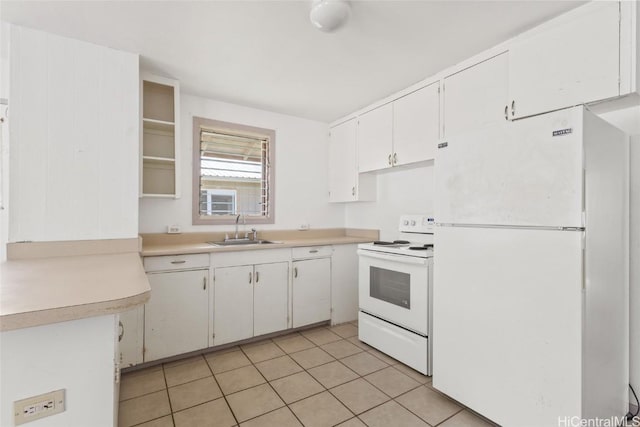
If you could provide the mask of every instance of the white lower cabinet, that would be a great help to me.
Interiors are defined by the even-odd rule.
[[[357,266],[356,245],[342,245],[337,249],[332,245],[258,250],[208,254],[144,257],[144,264],[151,287],[151,296],[145,306],[120,315],[120,366],[126,367],[247,339],[329,320],[338,323],[354,320],[357,312],[357,271],[351,267]],[[332,270],[333,253],[342,259],[336,261],[336,270]],[[213,272],[211,287],[208,282],[210,272]],[[335,307],[335,319],[332,319],[332,306]],[[336,289],[332,292],[332,283],[336,283]]]
[[[119,314],[118,346],[119,348],[119,361],[122,368],[134,366],[143,362],[143,336],[144,314],[144,306],[141,305],[131,310]]]
[[[254,302],[254,336],[257,336],[287,329],[288,323],[288,263],[284,263],[263,264],[255,266],[255,274],[253,302]]]
[[[287,329],[288,311],[287,307],[288,297],[287,286],[288,280],[288,262],[279,262],[242,266],[221,267],[214,270],[214,326],[213,345],[220,345],[282,330]]]
[[[293,268],[292,299],[292,316],[294,328],[331,319],[330,293],[331,277],[331,258],[320,258],[315,259],[300,260],[292,262]]]
[[[144,320],[145,324],[144,349],[144,361],[146,362],[193,351],[208,347],[209,307],[209,287],[207,282],[208,270],[194,270],[190,271],[163,272],[159,273],[147,273],[151,288],[151,296],[145,307]]]
[[[358,289],[358,265],[357,244],[352,244],[348,245],[335,245],[331,263],[331,321],[332,325],[353,321],[358,319],[359,300]]]

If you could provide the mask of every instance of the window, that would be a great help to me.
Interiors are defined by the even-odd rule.
[[[201,190],[201,206],[200,208],[203,214],[206,210],[206,215],[233,215],[236,211],[236,204],[237,190],[229,190],[216,189],[212,190]]]
[[[193,224],[229,224],[235,222],[236,216],[243,215],[247,224],[274,223],[274,167],[275,131],[271,130],[194,117],[193,190]]]

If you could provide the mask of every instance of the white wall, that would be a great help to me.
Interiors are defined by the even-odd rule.
[[[631,337],[630,346],[630,377],[636,393],[640,393],[640,133],[631,138],[630,151],[630,169],[631,173],[630,180],[630,292],[630,333]],[[640,123],[640,114],[637,119]]]
[[[377,180],[377,198],[375,202],[350,203],[346,205],[346,227],[353,228],[365,228],[380,229],[380,239],[385,240],[392,240],[398,237],[399,216],[403,214],[433,214],[433,162],[416,166],[405,166],[378,173]]]
[[[144,198],[140,200],[140,214],[139,229],[141,233],[165,233],[168,225],[179,224],[184,232],[228,230],[231,226],[192,225],[192,140],[193,116],[276,130],[276,177],[276,197],[275,224],[259,225],[257,229],[293,229],[304,223],[309,223],[312,228],[344,227],[344,205],[328,203],[328,124],[189,95],[181,94],[181,138],[180,142],[181,174],[180,182],[182,194],[181,199],[162,199]]]
[[[10,37],[10,118],[9,122],[10,156],[10,180],[9,241],[41,241],[129,238],[137,237],[139,129],[139,68],[137,55],[12,25]]]
[[[640,106],[633,106],[602,114],[600,116],[614,125],[622,129],[630,135],[630,198],[629,202],[630,210],[629,218],[630,222],[629,236],[630,244],[629,258],[630,308],[630,381],[637,393],[640,392]],[[633,396],[629,401],[634,402]]]
[[[7,105],[0,104],[0,119],[5,119],[0,125],[0,262],[6,260],[6,244],[8,237],[8,192],[9,188],[8,183],[9,162],[8,139],[9,135],[8,128]],[[9,25],[0,21],[0,98],[5,99],[9,99]]]
[[[0,397],[0,426],[13,426],[13,402],[22,399],[65,388],[66,412],[31,422],[28,427],[55,426],[114,426],[114,394],[115,316],[109,315],[4,332],[0,333]]]

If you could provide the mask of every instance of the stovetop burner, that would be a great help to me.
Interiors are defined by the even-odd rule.
[[[374,245],[387,246],[396,246],[409,245],[410,243],[409,241],[405,240],[394,240],[393,242],[383,241],[374,241],[373,243]]]
[[[433,249],[434,245],[432,244],[426,244],[422,246],[412,246],[408,248],[411,250],[426,250]]]

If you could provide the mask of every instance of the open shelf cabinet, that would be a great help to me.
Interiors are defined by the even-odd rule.
[[[176,198],[180,197],[178,148],[179,136],[179,83],[175,80],[143,73],[141,77],[141,95],[142,99],[141,124],[141,162],[140,193],[141,197],[159,197]]]

